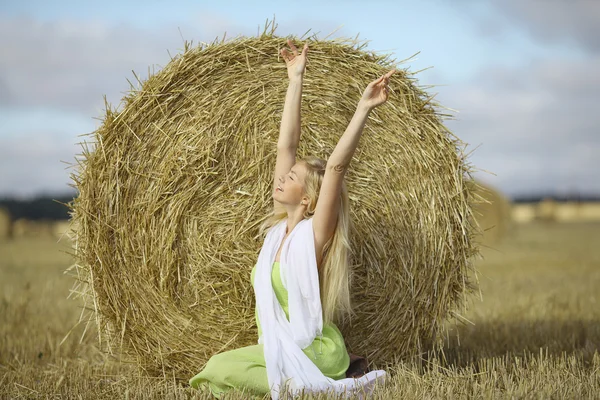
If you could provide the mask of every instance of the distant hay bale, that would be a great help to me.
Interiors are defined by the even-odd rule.
[[[556,221],[557,202],[550,198],[546,198],[538,203],[537,208],[536,218],[543,221]]]
[[[500,241],[505,235],[511,224],[511,209],[510,200],[506,197],[498,190],[490,186],[479,181],[473,182],[474,188],[474,195],[473,214],[479,226],[480,231],[476,238],[479,243],[486,245],[491,245]]]
[[[580,219],[579,217],[580,213],[581,207],[580,203],[575,201],[567,201],[565,202],[557,203],[555,207],[554,214],[554,218],[558,221],[562,222],[571,221],[576,221]]]
[[[579,204],[578,211],[577,219],[581,221],[600,221],[600,202],[583,202]]]
[[[527,203],[523,204],[513,204],[511,213],[512,217],[512,220],[518,223],[527,223],[535,220],[536,216],[536,205]]]
[[[13,237],[17,238],[30,237],[28,238],[37,237],[35,238],[52,237],[53,235],[52,227],[54,222],[47,220],[29,220],[24,218],[20,218],[15,220],[12,227],[13,231]]]
[[[25,219],[19,218],[13,222],[13,236],[16,238],[25,236],[27,231],[27,222]]]
[[[9,212],[6,208],[0,206],[0,240],[5,240],[11,237],[12,229],[12,223],[11,216]]]
[[[600,220],[600,202],[587,202],[573,201],[557,202],[551,199],[546,199],[537,204],[537,218],[541,220],[563,222],[588,222]]]
[[[103,341],[113,350],[131,354],[150,373],[172,372],[184,380],[200,369],[212,354],[257,343],[257,332],[254,320],[254,295],[249,276],[263,241],[257,230],[272,207],[271,189],[281,117],[288,81],[285,63],[277,56],[286,39],[274,36],[274,27],[258,36],[186,49],[124,98],[123,108],[119,112],[108,109],[102,125],[93,133],[94,151],[84,148],[78,172],[73,178],[80,195],[72,202],[73,219],[78,223],[76,260],[81,280],[86,281]],[[339,325],[350,352],[365,356],[379,365],[413,356],[430,347],[445,320],[467,294],[470,258],[478,251],[472,242],[469,176],[462,143],[444,127],[430,96],[420,89],[406,70],[392,76],[389,102],[372,112],[347,176],[354,228],[350,234],[354,251],[352,292],[356,315],[351,323]],[[362,91],[369,82],[395,66],[388,58],[366,51],[353,40],[326,41],[313,37],[303,91],[302,137],[297,156],[314,155],[327,158],[350,121]]]

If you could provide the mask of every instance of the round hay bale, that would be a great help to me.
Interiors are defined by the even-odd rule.
[[[491,186],[479,181],[473,181],[473,203],[472,205],[474,217],[479,227],[479,231],[475,238],[478,243],[485,245],[491,245],[499,242],[505,236],[511,225],[511,205],[510,200],[499,191]]]
[[[11,216],[8,210],[4,207],[0,207],[0,240],[5,240],[9,239],[12,235],[12,221]]]
[[[215,353],[257,343],[257,331],[254,319],[254,295],[249,276],[264,240],[257,232],[273,206],[271,190],[280,122],[288,81],[285,63],[278,57],[286,39],[275,36],[273,26],[258,37],[242,37],[195,48],[188,47],[124,98],[121,111],[108,109],[102,125],[93,134],[94,150],[83,149],[81,167],[74,179],[79,195],[71,204],[73,217],[79,226],[75,245],[80,280],[88,282],[103,343],[137,357],[137,362],[150,373],[171,372],[185,380]],[[451,310],[464,298],[471,256],[477,251],[472,242],[469,173],[462,150],[464,145],[445,128],[430,96],[417,86],[411,74],[404,70],[392,76],[389,102],[372,112],[347,175],[352,219],[352,299],[356,314],[351,322],[339,324],[350,352],[365,356],[378,365],[414,355],[428,348]],[[327,159],[349,123],[366,84],[396,65],[388,57],[363,50],[364,45],[352,40],[325,41],[313,36],[303,92],[302,133],[297,156],[314,155]]]

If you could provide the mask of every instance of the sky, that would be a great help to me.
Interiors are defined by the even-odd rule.
[[[390,55],[399,62],[419,53],[400,67],[416,73],[419,85],[435,85],[427,90],[442,105],[458,112],[445,125],[468,146],[469,162],[478,170],[474,176],[511,197],[541,194],[572,195],[599,195],[600,187],[600,0],[541,0],[307,1],[68,1],[0,1],[0,196],[21,198],[69,192],[76,155],[81,153],[81,142],[100,125],[104,110],[104,96],[115,107],[128,89],[134,71],[143,78],[167,65],[171,56],[182,51],[184,41],[211,42],[217,37],[255,36],[269,18],[278,24],[276,36],[302,35],[309,29],[320,38],[353,37],[368,41],[367,49]]]

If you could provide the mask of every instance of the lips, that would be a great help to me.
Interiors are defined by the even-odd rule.
[[[282,192],[283,192],[283,191],[279,185],[276,189],[276,192],[278,190]]]

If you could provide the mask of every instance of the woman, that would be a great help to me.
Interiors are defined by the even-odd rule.
[[[273,397],[277,397],[279,381],[299,388],[313,386],[306,383],[319,381],[321,390],[343,381],[349,387],[354,385],[351,378],[345,379],[350,360],[342,335],[335,323],[347,317],[351,312],[348,275],[349,223],[348,196],[344,181],[344,176],[358,143],[370,111],[387,100],[389,79],[394,69],[369,84],[363,94],[352,119],[327,162],[312,156],[296,161],[296,151],[300,137],[300,109],[303,77],[307,60],[308,47],[306,43],[301,54],[288,38],[292,53],[283,48],[280,52],[286,63],[289,78],[278,143],[273,189],[274,211],[260,229],[269,232],[251,276],[257,300],[256,319],[259,332],[259,344],[221,353],[213,356],[200,373],[189,380],[192,387],[207,385],[215,397],[220,398],[223,392],[233,389],[243,390],[249,395],[261,397],[270,392]],[[373,375],[362,381],[364,385],[373,383]]]

